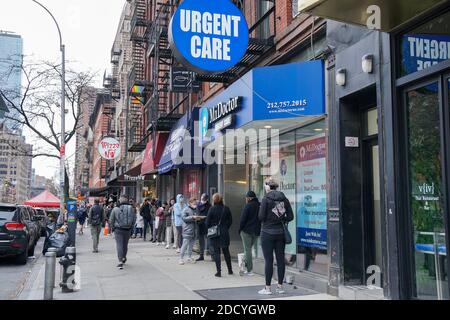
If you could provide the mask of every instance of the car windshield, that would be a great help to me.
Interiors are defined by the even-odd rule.
[[[11,221],[16,221],[17,219],[17,208],[13,207],[5,206],[0,206],[0,225],[2,225],[6,222]]]

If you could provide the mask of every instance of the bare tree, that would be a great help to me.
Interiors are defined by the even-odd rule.
[[[25,62],[20,66],[12,65],[10,70],[3,77],[9,76],[15,69],[19,68],[22,75],[22,91],[3,89],[0,84],[0,95],[6,103],[10,111],[4,116],[12,126],[12,130],[27,128],[35,142],[31,153],[27,150],[20,150],[17,145],[11,147],[15,147],[18,155],[32,157],[47,157],[60,159],[61,140],[60,123],[60,112],[61,82],[60,65],[48,62]],[[89,71],[81,72],[74,69],[69,65],[66,71],[66,106],[69,119],[64,138],[66,146],[81,127],[80,121],[82,114],[80,106],[93,97],[89,97],[90,91],[86,89],[91,86],[96,74]],[[69,177],[66,170],[65,183],[66,187],[65,194],[68,195],[69,187]]]

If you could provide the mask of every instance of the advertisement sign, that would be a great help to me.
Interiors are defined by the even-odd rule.
[[[99,144],[98,147],[98,152],[100,153],[101,157],[107,160],[114,160],[118,158],[120,156],[121,152],[121,147],[119,141],[114,138],[110,137],[105,137],[107,138],[102,139]]]
[[[412,35],[407,34],[403,36],[402,43],[402,73],[405,75],[426,69],[443,61],[450,59],[450,35],[416,34]]]
[[[298,142],[296,147],[297,159],[297,168],[298,198],[297,213],[297,230],[298,244],[301,246],[327,250],[327,234],[326,171],[326,139],[324,135],[319,136]]]
[[[223,72],[233,67],[240,61],[247,51],[249,38],[248,25],[242,12],[229,0],[184,0],[178,7],[170,22],[169,29],[169,41],[172,49],[177,60],[194,71],[201,73],[206,73]]]

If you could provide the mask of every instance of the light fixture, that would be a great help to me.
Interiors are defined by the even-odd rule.
[[[272,126],[268,125],[264,126],[265,129],[272,129]]]
[[[336,84],[340,86],[345,86],[346,84],[346,69],[342,68],[341,68],[336,71]]]
[[[156,179],[158,177],[155,175],[153,175],[153,179]]]
[[[372,73],[373,71],[373,58],[374,58],[372,54],[367,54],[362,57],[362,68],[363,72],[368,73]]]
[[[324,130],[321,128],[316,128],[315,127],[314,131],[320,132]]]

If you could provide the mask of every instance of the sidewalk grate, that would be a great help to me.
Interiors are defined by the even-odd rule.
[[[258,295],[258,291],[265,287],[262,285],[260,286],[235,287],[233,288],[224,288],[201,290],[193,291],[195,292],[204,298],[208,300],[257,300],[272,299],[277,298],[301,296],[312,295],[317,294],[317,292],[308,289],[302,288],[296,286],[284,285],[285,294],[275,294],[267,296]],[[275,286],[273,286],[274,291]]]

